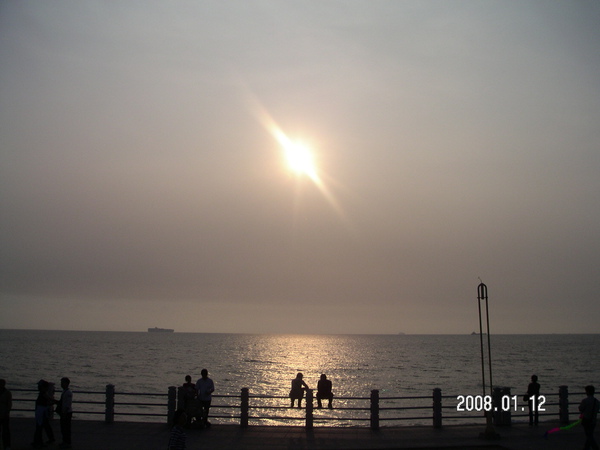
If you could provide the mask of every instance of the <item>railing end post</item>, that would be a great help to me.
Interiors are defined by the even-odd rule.
[[[370,412],[370,425],[372,430],[379,430],[379,390],[373,389],[371,392],[370,401],[371,399]]]
[[[174,415],[176,410],[177,402],[177,388],[174,386],[169,386],[168,391],[167,414],[167,421],[168,425],[173,425]]]
[[[249,388],[241,388],[241,407],[240,424],[242,428],[247,428],[249,419]]]
[[[109,424],[114,422],[114,406],[115,386],[112,384],[107,384],[105,392],[105,423]]]
[[[433,391],[433,426],[437,429],[442,428],[442,392],[440,388],[435,388]]]

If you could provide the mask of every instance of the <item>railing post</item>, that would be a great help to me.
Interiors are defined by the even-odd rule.
[[[115,386],[111,384],[106,385],[105,404],[105,423],[109,424],[114,422],[114,406]]]
[[[241,388],[241,409],[240,424],[242,428],[248,428],[249,412],[249,388]]]
[[[494,425],[499,426],[511,426],[512,418],[511,412],[510,408],[506,410],[502,407],[502,399],[506,397],[509,398],[511,397],[511,389],[507,387],[500,388],[500,387],[493,388],[492,405],[493,417]]]
[[[568,386],[563,385],[559,387],[559,417],[560,423],[565,424],[569,422],[568,398]]]
[[[433,391],[433,428],[442,428],[442,394],[440,388],[435,388]]]
[[[306,392],[306,429],[313,429],[313,390],[311,389],[307,389]]]
[[[370,413],[370,422],[372,430],[379,430],[379,390],[375,389],[371,391],[371,395],[370,400],[371,398]]]
[[[168,425],[172,425],[177,404],[177,388],[174,386],[170,386],[168,389],[168,393],[167,414],[167,419]]]
[[[494,408],[488,412],[492,414],[493,422],[494,426],[499,426],[504,425],[502,422],[502,412],[500,407],[499,409],[499,405],[501,405],[501,399],[503,391],[501,387],[494,387],[492,391],[492,405]]]
[[[512,415],[511,410],[510,408],[505,411],[503,411],[504,421],[504,425],[508,426],[512,426]],[[511,388],[507,386],[504,390],[504,394],[503,395],[509,398],[511,398]],[[501,404],[497,407],[501,408]]]

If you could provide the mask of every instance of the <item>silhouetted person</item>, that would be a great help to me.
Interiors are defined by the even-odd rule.
[[[201,374],[201,378],[197,380],[196,387],[200,416],[201,426],[209,427],[211,425],[208,421],[209,409],[210,409],[212,396],[211,395],[214,391],[214,384],[212,379],[208,378],[208,373],[207,369],[202,369]]]
[[[309,389],[308,385],[303,381],[303,373],[298,373],[296,377],[291,382],[291,389],[290,393],[291,405],[292,409],[294,406],[294,402],[297,398],[298,402],[298,408],[300,408],[302,399],[304,395],[304,389]]]
[[[595,389],[593,385],[587,385],[585,389],[587,397],[583,399],[579,407],[579,411],[581,412],[582,424],[585,433],[586,439],[584,447],[584,450],[591,449],[598,450],[598,445],[595,440],[593,435],[597,419],[597,415],[600,410],[600,402],[594,397]]]
[[[527,397],[529,412],[529,426],[538,425],[539,413],[538,411],[539,407],[539,401],[540,385],[537,381],[538,379],[537,375],[531,375],[531,383],[529,383],[527,393]],[[533,396],[534,400],[531,399]]]
[[[187,421],[187,416],[184,410],[180,409],[174,412],[173,426],[171,430],[170,437],[168,445],[168,450],[186,450],[186,440],[187,436],[183,428]]]
[[[192,416],[194,416],[196,411],[196,396],[197,394],[195,384],[191,382],[191,376],[186,374],[185,378],[185,382],[182,386],[180,393],[180,409],[182,409],[186,412],[187,420],[186,427],[190,427]]]
[[[10,391],[5,387],[6,383],[4,379],[0,379],[0,432],[2,436],[3,449],[7,449],[11,446],[10,423],[10,412],[12,408],[12,395]]]
[[[35,416],[36,426],[33,445],[34,448],[39,448],[43,447],[43,431],[45,431],[48,438],[48,443],[52,443],[55,441],[53,431],[50,423],[50,419],[52,412],[52,408],[54,401],[49,392],[51,384],[44,380],[40,380],[38,383],[38,396],[35,403]]]
[[[73,394],[70,388],[70,379],[64,376],[61,380],[61,387],[63,391],[56,410],[60,417],[60,425],[62,438],[62,442],[59,448],[65,448],[63,449],[71,448],[71,427],[73,411],[72,408],[72,404]]]
[[[317,397],[318,408],[322,408],[322,400],[327,398],[328,402],[328,408],[331,409],[332,407],[332,401],[333,397],[332,388],[332,384],[331,380],[328,380],[325,374],[322,374],[319,381],[318,381],[316,398]]]

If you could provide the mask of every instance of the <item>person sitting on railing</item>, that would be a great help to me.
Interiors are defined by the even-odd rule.
[[[322,399],[328,399],[328,408],[331,409],[332,407],[332,401],[333,397],[332,388],[332,384],[331,380],[328,380],[325,374],[322,374],[319,381],[318,381],[316,398],[317,397],[318,408],[322,408]]]
[[[304,390],[309,388],[307,384],[303,380],[303,373],[298,373],[295,379],[291,380],[291,390],[289,395],[291,400],[291,407],[294,408],[294,402],[297,398],[298,402],[298,408],[300,408],[302,399],[304,395]]]

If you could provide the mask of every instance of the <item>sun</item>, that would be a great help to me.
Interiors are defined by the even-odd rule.
[[[289,143],[284,146],[285,156],[289,166],[293,171],[300,175],[306,175],[313,179],[316,178],[316,169],[312,152],[310,148],[299,142],[290,141]]]
[[[319,179],[313,153],[310,147],[299,141],[292,140],[284,133],[280,130],[277,130],[273,133],[280,144],[284,153],[284,156],[290,169],[297,174],[307,176],[318,183]]]

